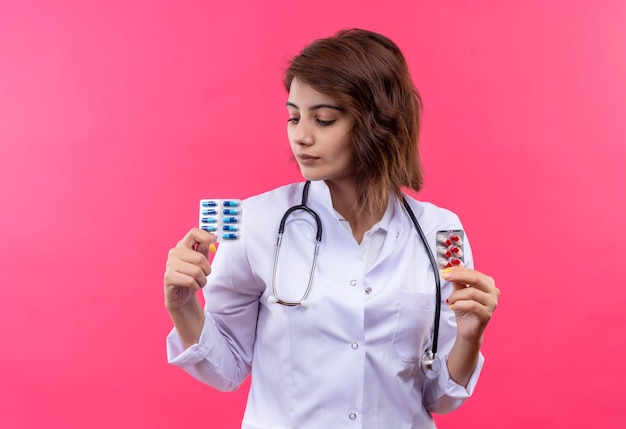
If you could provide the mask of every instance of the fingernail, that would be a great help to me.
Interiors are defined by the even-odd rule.
[[[454,304],[450,304],[450,306],[449,306],[452,311],[454,308]]]
[[[448,280],[452,279],[452,273],[450,268],[447,268],[441,271],[441,273],[442,278],[443,278],[446,280]]]
[[[209,250],[211,253],[215,253],[216,251],[216,247],[214,243],[211,243],[209,246]]]

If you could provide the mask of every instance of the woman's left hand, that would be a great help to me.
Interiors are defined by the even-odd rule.
[[[473,269],[462,267],[455,267],[442,270],[442,279],[453,283],[453,291],[445,302],[454,310],[457,320],[457,335],[465,341],[474,342],[481,342],[484,331],[496,308],[500,294],[500,290],[496,286],[493,278]]]

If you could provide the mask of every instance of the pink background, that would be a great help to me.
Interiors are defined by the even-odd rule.
[[[0,428],[102,428],[239,427],[248,387],[230,395],[216,392],[165,363],[165,339],[171,324],[163,307],[162,280],[166,252],[196,221],[197,200],[203,197],[245,197],[301,178],[289,158],[281,74],[288,60],[306,43],[346,27],[363,27],[387,34],[403,48],[425,103],[422,146],[427,184],[419,197],[457,211],[473,239],[477,268],[493,275],[502,291],[501,303],[488,331],[484,348],[487,361],[476,395],[457,412],[436,418],[441,428],[553,428],[621,427],[626,416],[624,397],[625,307],[623,248],[626,238],[626,173],[626,3],[622,1],[466,1],[236,1],[3,1],[0,5],[0,322],[2,329],[0,364]]]

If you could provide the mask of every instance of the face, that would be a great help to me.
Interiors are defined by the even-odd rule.
[[[354,176],[353,146],[350,137],[353,120],[337,103],[334,99],[317,91],[310,87],[299,83],[296,78],[291,83],[287,105],[289,116],[287,131],[293,153],[304,178],[308,180],[323,180],[333,182],[345,180],[353,181]]]

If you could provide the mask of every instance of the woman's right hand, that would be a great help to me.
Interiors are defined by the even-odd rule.
[[[164,278],[165,307],[170,311],[180,309],[196,299],[196,292],[204,286],[207,281],[206,277],[210,274],[211,268],[208,259],[209,249],[214,250],[214,239],[211,233],[198,228],[192,228],[176,246],[169,251]]]

